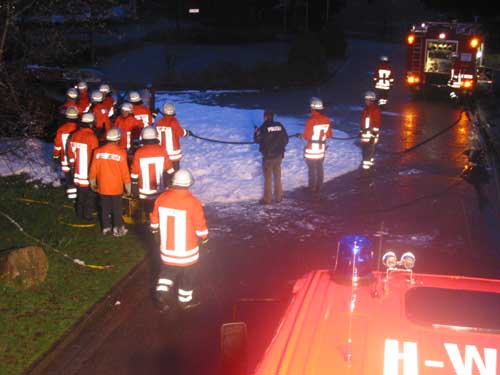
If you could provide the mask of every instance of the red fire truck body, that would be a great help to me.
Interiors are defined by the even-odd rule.
[[[442,22],[425,22],[417,26],[413,26],[407,37],[407,62],[406,83],[411,89],[418,90],[424,87],[451,87],[471,92],[476,88],[479,70],[482,65],[483,60],[484,42],[479,25],[474,23]],[[455,85],[452,81],[453,74],[457,75]]]
[[[500,347],[500,280],[428,274],[413,274],[407,270],[392,272],[375,272],[368,282],[348,283],[335,281],[330,270],[318,270],[307,274],[295,284],[291,301],[268,348],[254,371],[248,373],[255,375],[374,375],[441,375],[457,374],[464,375],[496,375],[500,369],[499,355]]]

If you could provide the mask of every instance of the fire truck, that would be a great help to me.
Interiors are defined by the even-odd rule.
[[[483,66],[484,40],[480,25],[476,23],[442,22],[424,22],[419,25],[414,25],[406,38],[407,48],[407,58],[406,81],[407,86],[413,90],[418,91],[425,87],[449,88],[471,93],[479,86],[491,85],[492,79],[490,72]]]
[[[250,375],[374,375],[437,375],[441,374],[480,375],[496,375],[500,369],[500,280],[483,278],[415,273],[416,257],[410,252],[387,251],[381,256],[380,269],[376,268],[373,246],[367,236],[349,235],[339,240],[334,265],[329,269],[311,271],[295,282],[290,301],[271,340],[257,364],[248,369],[238,365],[245,362],[246,328],[244,322],[233,322],[222,326],[221,344],[224,367],[233,371],[225,374]]]

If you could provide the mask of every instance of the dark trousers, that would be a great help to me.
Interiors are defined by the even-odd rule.
[[[176,160],[178,161],[172,161],[173,167],[175,171],[179,170],[180,168],[180,160]]]
[[[92,219],[92,214],[95,209],[95,193],[88,187],[77,187],[76,213],[78,217],[83,219],[90,220]]]
[[[124,225],[122,215],[122,195],[100,195],[101,205],[101,215],[102,229],[112,228],[113,227],[117,228]]]
[[[362,168],[365,169],[370,169],[374,164],[375,146],[375,142],[374,137],[372,137],[369,142],[363,142],[362,145]]]
[[[319,192],[322,186],[324,178],[324,174],[323,165],[324,159],[312,160],[314,159],[305,159],[308,167],[308,185],[309,189],[313,192]]]
[[[264,178],[264,190],[263,199],[266,203],[270,203],[272,199],[273,189],[273,180],[274,182],[274,197],[276,202],[280,202],[282,199],[282,195],[281,168],[282,156],[276,158],[270,159],[263,159],[262,166]]]
[[[195,290],[199,270],[198,266],[199,262],[186,267],[180,267],[162,264],[160,265],[160,269],[157,281],[155,294],[157,302],[160,306],[171,305],[177,303],[182,307],[193,303],[194,297],[194,288]]]

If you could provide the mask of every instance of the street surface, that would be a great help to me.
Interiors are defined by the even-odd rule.
[[[331,81],[317,88],[273,92],[220,95],[208,100],[218,105],[232,105],[245,108],[272,107],[280,115],[306,115],[309,98],[314,95],[322,98],[332,119],[342,117],[341,129],[352,135],[357,134],[363,95],[370,86],[370,74],[381,54],[390,56],[396,72],[396,84],[382,117],[382,130],[375,167],[371,176],[362,176],[358,170],[327,182],[320,201],[314,201],[302,190],[287,192],[282,204],[262,207],[254,202],[206,206],[206,212],[210,231],[209,252],[204,253],[201,279],[202,307],[174,321],[169,321],[154,309],[151,296],[154,284],[154,257],[143,266],[126,289],[115,298],[121,303],[113,307],[115,301],[109,301],[109,312],[81,334],[73,344],[69,345],[43,374],[163,374],[190,375],[219,374],[219,332],[221,323],[235,319],[248,322],[251,369],[270,340],[288,298],[293,282],[308,270],[331,267],[338,239],[343,235],[357,233],[370,236],[378,246],[377,232],[384,231],[382,251],[393,250],[400,254],[406,251],[415,252],[417,272],[500,277],[499,247],[491,238],[478,207],[474,189],[458,177],[465,162],[462,152],[468,147],[470,125],[464,116],[451,131],[408,154],[398,155],[389,153],[409,148],[457,120],[459,113],[445,98],[425,98],[414,100],[403,84],[404,52],[402,45],[360,41],[352,41],[348,59]],[[326,163],[336,163],[328,155],[339,141],[330,141]],[[308,231],[308,223],[316,229]]]

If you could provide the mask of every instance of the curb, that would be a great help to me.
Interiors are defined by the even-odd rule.
[[[129,286],[132,281],[147,268],[148,261],[150,260],[150,253],[146,253],[143,259],[137,264],[119,281],[111,288],[109,292],[98,301],[81,317],[58,339],[54,343],[48,351],[44,353],[31,364],[22,374],[25,375],[41,375],[60,354],[71,344],[75,341],[82,332],[96,322],[100,318],[104,316],[113,306],[110,302],[125,289]]]

